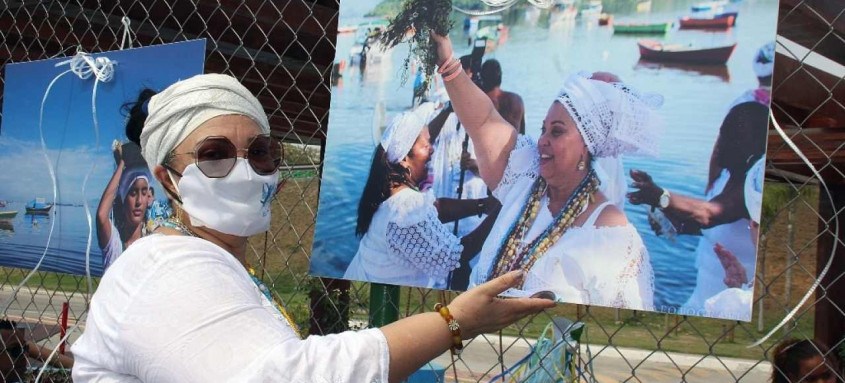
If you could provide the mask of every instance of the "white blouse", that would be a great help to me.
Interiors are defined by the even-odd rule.
[[[374,215],[368,230],[361,240],[356,254],[344,274],[345,279],[433,288],[444,288],[449,272],[457,268],[463,248],[458,238],[451,233],[448,227],[439,221],[434,196],[431,192],[423,193],[407,188],[396,193],[381,204]]]
[[[310,382],[337,382],[341,381],[386,382],[388,377],[389,351],[384,335],[377,329],[300,339],[274,306],[260,291],[242,265],[222,248],[200,238],[157,235],[140,238],[122,254],[103,277],[91,301],[84,333],[72,346],[74,356],[73,381],[78,382],[244,382],[267,381]]]
[[[543,290],[554,292],[559,302],[595,305],[643,310],[653,310],[653,272],[648,253],[639,235],[633,225],[606,227],[597,227],[593,224],[607,204],[603,204],[596,209],[581,227],[572,227],[543,255],[539,258],[528,272],[522,290],[510,289],[504,295],[513,296],[527,296]],[[502,179],[493,195],[502,202],[502,209],[481,251],[479,264],[473,269],[470,279],[470,286],[478,285],[486,281],[495,263],[497,254],[511,227],[518,218],[539,174],[539,157],[536,145],[524,136],[520,136],[510,158]],[[537,217],[525,237],[525,242],[530,242],[540,234],[555,220],[548,208],[547,198],[543,198]]]

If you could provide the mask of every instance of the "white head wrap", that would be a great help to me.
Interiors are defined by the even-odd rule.
[[[388,161],[392,163],[397,163],[407,156],[420,133],[429,121],[435,111],[435,105],[432,103],[423,103],[415,109],[411,111],[404,112],[394,117],[390,124],[383,134],[380,141],[381,146],[386,152]]]
[[[762,157],[747,171],[744,187],[745,205],[751,220],[758,223],[760,222],[761,216],[763,185],[765,174],[765,157]]]
[[[593,165],[601,184],[600,189],[609,201],[620,208],[624,207],[627,186],[622,162],[620,156],[624,154],[657,155],[656,139],[660,120],[656,112],[663,102],[663,96],[654,93],[642,94],[620,82],[611,83],[591,79],[591,73],[579,73],[568,78],[556,99],[568,112],[575,122],[584,140],[588,150],[593,156]]]
[[[624,154],[657,155],[656,143],[659,118],[655,110],[663,104],[663,96],[653,93],[640,93],[622,83],[611,83],[587,78],[584,73],[568,77],[556,99],[568,112],[575,122],[591,154],[595,157],[617,157]]]
[[[191,133],[203,123],[212,118],[223,115],[244,115],[254,120],[264,134],[270,134],[270,126],[263,108],[254,95],[239,82],[230,76],[217,74],[203,74],[175,83],[151,98],[148,107],[149,113],[141,134],[142,155],[151,169],[164,162],[168,154]]]
[[[758,78],[770,76],[773,74],[773,69],[775,57],[775,42],[769,42],[759,49],[753,61],[753,70]]]
[[[124,202],[133,185],[137,180],[142,179],[149,183],[150,179],[149,171],[145,168],[141,167],[135,167],[124,170],[119,181],[118,192],[117,192],[121,202]]]

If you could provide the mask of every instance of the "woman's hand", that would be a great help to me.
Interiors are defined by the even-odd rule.
[[[627,194],[627,197],[630,202],[635,205],[646,204],[653,206],[658,206],[660,197],[663,193],[663,189],[656,185],[649,174],[643,171],[635,169],[631,169],[630,175],[634,182],[633,182],[631,188],[640,189]]]
[[[438,67],[442,67],[443,64],[448,60],[453,57],[454,54],[451,41],[448,36],[441,36],[431,31],[431,38],[436,45],[437,60],[436,61]]]
[[[524,271],[513,271],[467,291],[460,295],[449,304],[450,312],[461,326],[463,339],[470,339],[480,334],[497,331],[529,315],[536,314],[545,309],[554,307],[555,303],[549,299],[533,298],[503,299],[496,297],[508,289],[519,284],[524,277]]]
[[[725,271],[725,275],[724,283],[731,288],[739,288],[748,282],[748,280],[745,268],[742,264],[732,252],[722,246],[721,244],[717,243],[713,249],[722,265]]]

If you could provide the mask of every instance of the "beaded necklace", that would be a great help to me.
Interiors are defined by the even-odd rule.
[[[290,315],[273,295],[270,290],[256,275],[254,268],[247,266],[246,268],[251,279],[258,289],[264,296],[282,316],[286,321],[289,326],[299,338],[303,338],[298,327]],[[192,230],[179,221],[172,218],[170,218],[161,222],[160,226],[170,228],[180,232],[184,235],[199,238]]]
[[[527,272],[534,264],[572,225],[577,217],[586,209],[591,197],[598,189],[600,182],[592,169],[570,196],[563,208],[557,215],[552,223],[538,236],[528,244],[524,244],[522,240],[534,222],[541,205],[541,201],[546,191],[546,182],[541,176],[536,180],[519,217],[509,230],[507,235],[500,246],[493,269],[487,279],[492,279],[513,270],[521,269]],[[521,283],[518,287],[523,287]]]

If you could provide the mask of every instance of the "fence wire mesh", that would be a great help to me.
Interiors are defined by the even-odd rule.
[[[777,133],[770,133],[767,172],[753,319],[750,323],[570,305],[563,305],[509,327],[500,334],[488,334],[472,340],[459,358],[445,354],[436,360],[446,367],[445,381],[487,382],[525,355],[549,322],[560,316],[585,323],[585,332],[575,353],[577,381],[768,381],[774,345],[785,338],[819,338],[832,348],[827,357],[845,352],[842,238],[833,225],[834,217],[843,218],[845,103],[845,78],[819,70],[812,62],[822,56],[841,65],[845,62],[845,8],[841,1],[783,0],[780,6],[779,49],[795,57],[784,61],[779,54],[773,89],[773,112],[789,137],[805,152],[834,192],[829,196],[819,185],[819,180]],[[0,55],[3,64],[70,55],[79,50],[98,52],[119,49],[124,31],[123,17],[128,18],[132,46],[146,46],[206,37],[206,71],[233,74],[258,96],[269,116],[274,134],[286,142],[286,185],[275,201],[271,231],[250,239],[250,261],[308,334],[325,334],[366,327],[372,311],[393,310],[403,316],[431,310],[433,303],[450,299],[450,293],[402,287],[397,301],[384,301],[392,307],[372,307],[370,284],[309,277],[308,268],[316,216],[321,160],[325,144],[339,7],[338,0],[233,0],[199,1],[182,0],[72,1],[6,0],[0,6]],[[0,300],[10,303],[3,307],[2,318],[25,324],[27,336],[40,346],[52,349],[59,347],[61,320],[67,318],[70,345],[84,329],[87,304],[92,293],[84,277],[39,271],[23,284],[29,270],[0,267]],[[833,244],[838,243],[838,258],[816,294],[802,306],[785,328],[759,347],[747,348],[792,310],[826,264]],[[70,381],[69,370],[51,366],[44,381]],[[535,371],[533,381],[553,381],[554,371],[542,367]],[[33,359],[25,380],[33,380],[42,362]],[[807,48],[799,52],[783,42],[785,37]]]

